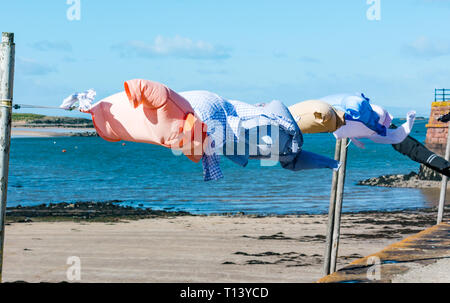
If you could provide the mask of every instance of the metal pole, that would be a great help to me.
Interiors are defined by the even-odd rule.
[[[336,197],[335,215],[334,216],[332,249],[331,253],[330,264],[330,272],[332,273],[336,271],[336,266],[338,254],[339,241],[340,235],[340,230],[341,216],[344,188],[346,171],[347,153],[347,147],[349,139],[345,138],[346,139],[341,139],[341,151],[340,158],[341,166],[338,173],[338,177]]]
[[[336,200],[336,195],[338,179],[338,171],[333,171],[332,184],[331,189],[329,209],[327,230],[326,243],[325,255],[323,273],[324,271],[324,276],[331,274],[330,269],[330,264],[333,238],[334,220]],[[340,160],[341,148],[341,140],[336,140],[335,155],[334,160],[339,161]]]
[[[14,33],[2,33],[2,42],[0,48],[0,166],[1,164],[0,171],[0,284],[2,280],[3,253],[5,229],[5,218],[7,198],[8,170],[9,168],[9,157],[11,133],[11,122],[12,108],[14,73],[15,50],[14,37]]]
[[[438,224],[442,223],[444,211],[445,202],[446,198],[447,187],[448,177],[444,175],[443,174],[442,179],[440,195],[438,211],[437,224]],[[448,162],[450,158],[450,122],[449,124],[448,133],[446,149],[445,158]]]

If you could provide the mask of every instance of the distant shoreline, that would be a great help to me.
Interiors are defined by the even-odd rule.
[[[92,120],[83,118],[61,117],[48,116],[42,115],[23,113],[13,113],[12,118],[12,138],[35,138],[58,137],[68,137],[77,136],[88,137],[97,136]]]

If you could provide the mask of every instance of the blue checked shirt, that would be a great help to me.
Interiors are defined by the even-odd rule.
[[[209,144],[202,159],[204,181],[217,180],[224,176],[220,168],[220,161],[219,150],[228,142],[232,141],[237,144],[243,131],[252,127],[273,125],[278,127],[295,138],[300,137],[292,141],[291,151],[295,153],[300,151],[302,143],[301,136],[295,136],[299,131],[294,121],[268,112],[263,108],[238,101],[228,101],[213,93],[206,91],[187,91],[179,94],[188,100],[197,115],[208,127]]]

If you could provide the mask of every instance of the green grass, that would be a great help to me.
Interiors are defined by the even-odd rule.
[[[35,114],[25,113],[27,114],[13,113],[12,116],[12,120],[13,122],[20,121],[29,121],[41,119],[45,117],[44,115]]]

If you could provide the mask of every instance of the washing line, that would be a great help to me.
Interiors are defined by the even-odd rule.
[[[60,108],[62,107],[46,106],[33,105],[21,104],[14,104],[12,107],[17,110],[23,108],[30,108],[47,109],[55,109],[66,110],[71,111],[79,107],[75,106],[74,106],[68,109]]]

